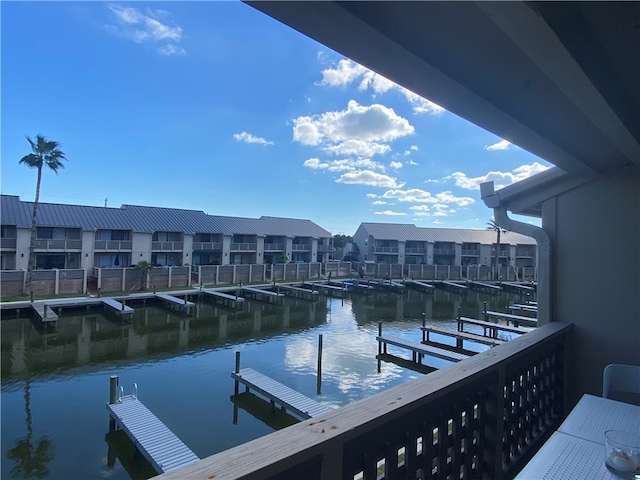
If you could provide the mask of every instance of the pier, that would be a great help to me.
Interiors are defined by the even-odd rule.
[[[507,307],[509,311],[514,310],[518,310],[533,313],[537,313],[538,310],[537,305],[538,304],[534,305],[529,303],[525,304],[512,304]]]
[[[102,298],[98,297],[81,297],[77,298],[53,299],[20,302],[0,303],[0,309],[3,311],[15,311],[28,310],[34,313],[42,323],[56,323],[64,308],[73,308],[84,307],[88,308],[100,305],[106,306],[112,312],[121,316],[133,314],[134,309],[125,304],[124,299],[120,300],[109,297]]]
[[[492,347],[506,342],[498,339],[461,331],[455,331],[445,328],[434,326],[428,327],[424,326],[421,327],[422,335],[422,342],[427,342],[432,341],[430,338],[430,333],[434,333],[454,338],[457,340],[457,348],[462,348],[462,341],[465,340],[490,346]]]
[[[340,298],[344,298],[346,293],[346,289],[344,285],[340,287],[320,282],[305,282],[302,284],[302,288],[309,288],[314,289],[324,294],[327,294],[331,296],[335,296]]]
[[[32,309],[43,323],[55,322],[58,320],[58,316],[54,310],[48,305],[42,302],[35,302],[31,304]]]
[[[499,331],[510,332],[508,333],[524,334],[529,332],[529,330],[519,327],[499,324],[465,317],[458,317],[457,321],[458,323],[458,331],[463,333],[465,324],[478,326],[483,328],[483,335],[489,337],[496,338]]]
[[[470,280],[466,282],[470,289],[492,294],[499,295],[502,291],[502,286],[496,285],[475,281]]]
[[[535,318],[493,311],[488,311],[486,302],[484,302],[483,313],[485,322],[491,319],[502,320],[506,321],[507,323],[511,322],[516,328],[521,324],[525,326],[532,327],[537,327],[537,319]]]
[[[112,430],[120,427],[128,436],[140,452],[159,474],[171,471],[200,460],[178,437],[137,399],[137,387],[135,383],[132,395],[123,395],[122,387],[117,386],[118,377],[111,376],[111,397],[107,407],[112,419]]]
[[[282,304],[284,299],[284,294],[276,292],[269,290],[258,288],[241,286],[239,290],[242,292],[245,297],[265,301],[271,303]]]
[[[201,290],[202,294],[207,296],[217,302],[225,306],[233,308],[241,308],[242,304],[245,300],[244,298],[237,295],[232,295],[221,291],[210,289],[205,289]]]
[[[378,356],[387,354],[387,346],[391,345],[412,351],[412,362],[421,364],[423,357],[428,356],[455,362],[468,358],[468,355],[461,353],[447,350],[399,338],[382,335],[382,323],[379,321],[378,335],[376,339],[378,342]]]
[[[172,306],[178,306],[183,311],[188,310],[195,306],[195,303],[188,301],[187,296],[183,299],[178,298],[174,296],[167,294],[156,294],[155,297],[167,303]]]
[[[435,289],[435,287],[433,284],[422,281],[407,279],[406,281],[405,279],[405,284],[418,289],[423,290],[429,293],[433,293]]]
[[[235,386],[234,395],[239,395],[239,383],[244,384],[246,393],[252,390],[267,398],[274,407],[277,403],[284,410],[291,411],[303,419],[315,417],[332,411],[333,409],[317,402],[267,376],[260,373],[250,368],[246,368],[240,369],[240,352],[236,352],[236,369],[230,374],[235,381]]]
[[[290,296],[290,297],[308,300],[317,300],[319,297],[319,293],[317,290],[304,288],[299,287],[290,285],[278,285],[278,290],[283,292],[285,296]]]
[[[535,284],[531,283],[523,284],[524,283],[506,282],[501,282],[501,285],[504,289],[521,293],[530,293],[536,291]]]
[[[444,289],[458,293],[467,293],[469,288],[465,285],[459,283],[442,280],[436,280],[433,285],[442,287]]]

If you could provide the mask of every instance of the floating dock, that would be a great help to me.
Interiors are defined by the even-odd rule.
[[[58,316],[54,310],[48,305],[43,302],[35,302],[31,304],[32,309],[36,314],[39,317],[40,321],[46,323],[55,322],[58,320]]]
[[[430,333],[434,333],[454,338],[460,341],[467,340],[476,343],[492,346],[492,347],[506,342],[495,338],[493,338],[461,331],[455,331],[445,328],[434,326],[428,327],[425,326],[421,327],[422,333],[422,342],[427,342],[432,340],[429,338]],[[462,346],[457,344],[458,348],[462,348]]]
[[[492,284],[469,280],[467,283],[470,289],[484,292],[496,295],[499,295],[503,290],[501,286]]]
[[[242,383],[245,387],[247,392],[251,390],[255,391],[269,399],[273,405],[278,404],[281,408],[292,412],[304,419],[315,417],[332,411],[332,408],[317,402],[267,376],[260,373],[250,368],[245,368],[232,372],[231,376],[236,382],[236,389],[235,394],[238,395],[238,383]]]
[[[433,293],[435,289],[435,287],[433,284],[422,281],[415,280],[411,280],[407,279],[409,280],[405,280],[405,284],[414,287],[418,289],[427,291],[429,293]]]
[[[505,289],[522,293],[530,293],[536,291],[536,283],[530,283],[522,284],[524,283],[506,282],[501,282],[501,286]]]
[[[118,387],[119,393],[115,403],[108,403],[107,408],[117,427],[121,427],[141,453],[159,474],[174,470],[200,460],[197,456],[167,427],[137,399],[137,389],[134,383],[134,391],[132,395],[122,395],[122,387]]]
[[[156,294],[155,297],[165,302],[170,304],[170,305],[179,307],[183,310],[188,310],[195,306],[195,303],[187,300],[187,296],[183,299],[167,294]]]
[[[302,288],[309,288],[314,289],[324,294],[341,298],[344,298],[346,294],[346,288],[343,286],[340,287],[320,282],[305,282],[302,284]]]
[[[276,292],[269,290],[251,287],[242,286],[239,290],[245,297],[279,304],[283,303],[284,298],[284,294]]]
[[[319,297],[319,293],[317,290],[304,288],[288,285],[279,285],[277,288],[284,293],[285,296],[290,296],[290,297],[308,300],[317,300]]]
[[[227,293],[216,290],[208,289],[202,289],[201,293],[211,298],[217,302],[222,304],[225,306],[235,308],[241,308],[245,298],[241,297],[237,295],[231,295]]]
[[[496,338],[498,331],[520,334],[524,334],[529,332],[529,330],[518,327],[494,323],[481,320],[464,317],[458,317],[457,321],[458,323],[458,331],[463,332],[465,324],[473,325],[482,327],[484,332],[483,335],[489,337]]]
[[[439,286],[447,290],[459,293],[466,293],[469,289],[466,285],[454,282],[447,281],[443,280],[437,280],[433,282],[435,286]]]
[[[527,303],[528,304],[512,304],[507,307],[508,310],[518,310],[533,313],[537,313],[538,309],[537,304],[535,305]]]

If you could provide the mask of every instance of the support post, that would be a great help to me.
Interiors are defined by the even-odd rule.
[[[322,362],[323,334],[319,334],[318,347],[317,373],[317,394],[320,395],[321,393]]]
[[[236,351],[235,354],[235,373],[238,374],[240,369],[240,351]],[[235,379],[234,394],[234,395],[238,395],[239,393],[239,383],[237,379]]]
[[[110,391],[109,404],[113,404],[117,402],[117,392],[119,380],[119,377],[116,375],[112,375],[110,378]]]

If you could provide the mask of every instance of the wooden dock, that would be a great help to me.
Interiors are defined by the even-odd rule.
[[[510,322],[516,327],[522,325],[532,327],[537,327],[537,319],[535,318],[505,313],[485,310],[483,313],[485,321],[492,319],[505,320],[507,323]]]
[[[484,332],[483,335],[489,337],[496,338],[499,331],[510,332],[508,333],[524,334],[529,332],[529,330],[518,327],[494,323],[481,320],[464,317],[458,317],[457,321],[458,323],[458,331],[463,332],[465,324],[478,326],[482,327]]]
[[[43,323],[52,323],[58,321],[58,316],[54,310],[48,305],[43,302],[35,302],[30,304],[32,309]]]
[[[473,342],[491,346],[495,346],[506,342],[498,339],[461,331],[455,331],[445,328],[435,326],[427,327],[421,327],[422,333],[422,341],[425,342],[431,341],[429,334],[434,333],[454,338],[461,341],[466,340]]]
[[[504,289],[510,290],[522,293],[530,293],[535,291],[535,284],[529,283],[525,284],[513,282],[500,282]]]
[[[183,311],[190,309],[195,306],[195,302],[188,301],[186,295],[184,299],[179,298],[168,294],[156,294],[155,297],[168,303],[173,306],[180,307]]]
[[[279,285],[277,288],[285,294],[283,295],[308,300],[317,300],[319,297],[319,291],[312,289],[302,288],[290,285]]]
[[[302,284],[304,288],[309,287],[318,291],[324,294],[327,294],[331,296],[336,296],[342,298],[346,295],[346,288],[342,286],[340,287],[321,282],[305,282]]]
[[[245,298],[241,297],[237,295],[231,295],[227,293],[221,291],[210,289],[202,289],[201,293],[228,307],[237,308],[241,308]]]
[[[252,298],[258,300],[266,301],[272,303],[276,303],[281,304],[284,298],[284,294],[276,292],[269,290],[258,288],[241,286],[239,290],[242,292],[245,297]]]
[[[353,280],[346,280],[342,281],[342,284],[348,291],[356,293],[367,294],[371,294],[376,288],[373,284],[368,281],[364,281],[357,279]]]
[[[466,293],[469,288],[465,285],[459,283],[442,280],[436,280],[433,285],[440,286],[447,290],[459,293]]]
[[[468,358],[468,355],[443,349],[428,345],[399,338],[387,336],[377,336],[376,339],[379,344],[379,354],[387,354],[387,346],[392,345],[412,351],[412,360],[417,363],[421,363],[423,356],[429,356],[455,362]]]
[[[127,306],[124,301],[119,301],[113,298],[107,298],[98,298],[98,301],[102,302],[105,305],[112,309],[116,313],[120,315],[128,315],[133,314],[134,310],[133,308]]]
[[[304,419],[315,417],[333,411],[330,407],[319,403],[261,373],[249,368],[244,368],[231,373],[232,378],[236,381],[236,396],[238,393],[238,383],[242,383],[245,387],[247,392],[250,390],[257,392],[268,399],[273,405],[278,404],[281,408],[292,412]]]
[[[467,284],[471,289],[480,291],[496,295],[499,295],[503,290],[501,286],[492,284],[469,280]]]
[[[409,285],[416,288],[427,291],[427,292],[431,293],[435,290],[435,286],[433,284],[422,281],[415,280],[411,280],[407,279],[406,281],[405,279],[405,284]]]
[[[537,313],[538,310],[537,305],[538,304],[534,305],[528,303],[526,304],[512,304],[507,307],[508,310],[514,310],[519,311],[517,310],[533,313]]]
[[[123,430],[142,454],[158,473],[165,473],[179,468],[199,460],[197,456],[165,425],[138,400],[134,386],[134,394],[125,396],[120,395],[116,402],[106,404],[111,416],[115,421],[116,425]]]

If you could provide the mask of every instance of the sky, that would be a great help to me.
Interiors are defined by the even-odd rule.
[[[34,200],[36,171],[18,163],[31,149],[25,137],[40,134],[59,143],[68,160],[60,172],[44,171],[40,202],[116,207],[127,204],[201,210],[209,214],[255,218],[268,216],[309,219],[334,234],[353,235],[361,222],[412,223],[420,227],[485,228],[493,213],[480,199],[479,184],[492,179],[498,189],[548,168],[551,164],[439,107],[244,4],[236,2],[1,2],[1,193],[19,196],[24,201]]]

